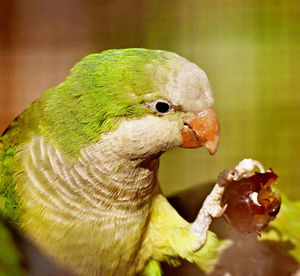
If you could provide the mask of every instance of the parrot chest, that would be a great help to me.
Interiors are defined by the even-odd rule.
[[[115,275],[122,272],[128,273],[135,268],[131,267],[135,261],[142,242],[142,237],[147,226],[151,203],[154,196],[157,192],[157,183],[156,179],[158,164],[157,160],[150,162],[150,168],[143,166],[139,167],[110,160],[105,162],[103,155],[98,152],[95,156],[88,150],[82,152],[82,156],[77,162],[72,164],[66,160],[60,152],[41,138],[37,137],[32,140],[23,152],[21,159],[22,171],[16,185],[17,194],[21,197],[23,214],[21,218],[21,226],[24,232],[41,246],[47,253],[60,262],[70,267],[80,274],[91,275]]]

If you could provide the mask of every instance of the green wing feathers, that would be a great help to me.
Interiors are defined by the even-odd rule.
[[[14,158],[16,151],[16,147],[12,144],[7,144],[8,138],[5,136],[0,138],[0,212],[5,218],[14,223],[17,223],[19,217],[17,209],[18,205],[17,200],[15,194]]]

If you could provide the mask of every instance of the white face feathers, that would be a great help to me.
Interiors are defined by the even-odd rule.
[[[163,119],[165,118],[149,115],[139,119],[127,120],[122,122],[116,131],[110,133],[104,134],[99,142],[99,145],[107,147],[111,153],[125,159],[143,159],[156,154],[160,152],[165,151],[180,145],[182,141],[180,130],[182,126],[182,121]]]
[[[162,92],[174,105],[180,105],[186,111],[195,112],[199,112],[212,106],[214,101],[210,85],[207,77],[204,71],[195,64],[190,62],[179,56],[173,70],[170,71],[168,75],[168,81],[165,88]]]

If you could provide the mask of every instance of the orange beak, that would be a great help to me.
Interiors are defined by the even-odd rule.
[[[183,141],[180,147],[187,148],[195,148],[205,146],[208,150],[210,154],[214,154],[217,150],[219,138],[219,125],[216,114],[214,109],[210,108],[203,111],[198,114],[193,118],[185,122],[183,127],[181,131]]]

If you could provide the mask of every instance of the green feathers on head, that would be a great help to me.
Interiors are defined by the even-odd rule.
[[[145,94],[153,93],[152,99],[158,98],[160,89],[167,80],[167,72],[172,69],[172,64],[177,55],[171,53],[157,50],[135,49],[126,49],[124,50],[111,50],[98,54],[89,55],[75,65],[66,81],[54,88],[47,91],[41,100],[43,117],[40,126],[42,135],[49,139],[59,150],[74,157],[78,155],[80,149],[98,140],[101,134],[115,129],[124,118],[138,118],[151,112],[141,104],[145,99]]]

